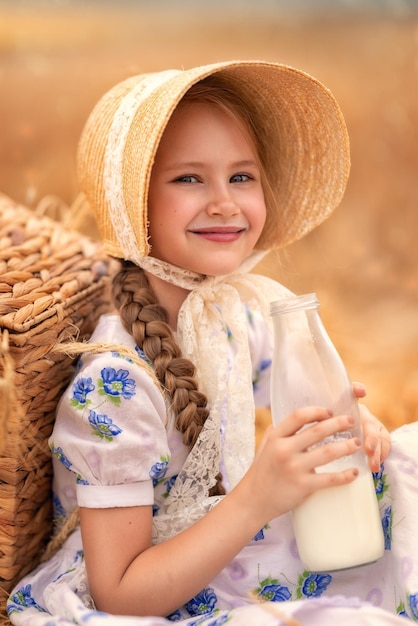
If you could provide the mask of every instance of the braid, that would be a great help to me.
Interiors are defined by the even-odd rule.
[[[144,352],[146,356],[153,364],[156,376],[167,393],[171,401],[171,406],[176,418],[176,427],[182,435],[183,443],[190,449],[194,446],[209,414],[206,397],[198,388],[195,367],[191,361],[182,357],[180,348],[167,321],[168,317],[166,311],[158,302],[142,269],[126,261],[113,280],[113,297],[124,327],[134,338],[136,343]],[[221,495],[225,493],[220,472],[217,477],[217,482],[211,490],[209,495]]]

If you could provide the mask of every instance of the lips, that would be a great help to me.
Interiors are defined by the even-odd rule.
[[[190,232],[205,240],[223,243],[228,243],[233,242],[240,238],[241,234],[247,230],[246,226],[211,226],[202,228],[190,230]]]

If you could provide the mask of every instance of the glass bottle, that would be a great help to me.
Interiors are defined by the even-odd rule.
[[[274,349],[271,384],[271,408],[274,425],[298,408],[311,405],[321,406],[332,409],[334,415],[351,414],[356,422],[350,431],[341,432],[323,441],[320,445],[339,438],[359,437],[363,443],[361,423],[357,400],[343,362],[324,328],[319,312],[319,304],[316,294],[312,293],[270,303],[274,329]],[[316,471],[339,471],[345,468],[358,467],[359,475],[351,484],[318,490],[292,511],[292,520],[300,559],[308,570],[322,572],[348,568],[376,561],[384,553],[384,537],[373,479],[363,445],[360,451],[317,468]]]

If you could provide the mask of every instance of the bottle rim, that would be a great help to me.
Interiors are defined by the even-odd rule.
[[[314,309],[319,307],[319,301],[315,292],[305,294],[297,295],[275,301],[270,302],[270,315],[273,316],[284,314],[300,310],[305,310]]]

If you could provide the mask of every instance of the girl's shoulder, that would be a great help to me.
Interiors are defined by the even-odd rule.
[[[90,338],[90,343],[101,342],[111,345],[113,343],[116,345],[121,344],[132,347],[136,345],[133,337],[123,326],[120,316],[116,313],[107,313],[100,316],[99,320]]]
[[[101,316],[86,348],[85,353],[80,360],[81,360],[84,366],[98,360],[103,362],[103,358],[108,359],[123,359],[127,362],[139,365],[153,378],[155,378],[152,362],[146,356],[144,352],[138,347],[132,335],[124,327],[118,314],[106,314]]]
[[[101,387],[106,388],[106,381],[122,388],[129,384],[149,396],[153,403],[161,410],[164,405],[163,395],[152,365],[142,350],[138,348],[133,337],[125,329],[118,314],[106,314],[101,316],[91,337],[78,359],[73,379],[65,395],[71,394],[75,386],[85,385],[87,380],[96,380]]]

